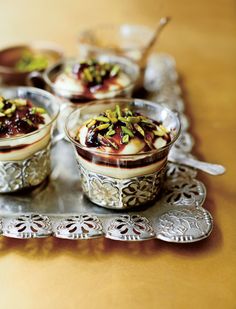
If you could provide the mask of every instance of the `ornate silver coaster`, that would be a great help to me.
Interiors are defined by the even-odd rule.
[[[184,166],[168,162],[165,182],[159,199],[147,208],[138,209],[134,211],[120,212],[116,210],[105,209],[92,203],[83,195],[81,186],[86,186],[85,181],[81,180],[71,145],[64,140],[55,143],[52,152],[52,161],[53,169],[50,181],[26,194],[0,195],[0,233],[8,237],[23,238],[46,237],[51,235],[58,238],[69,239],[88,239],[102,237],[123,241],[141,241],[156,238],[164,241],[182,243],[194,242],[208,237],[213,227],[213,222],[210,213],[202,207],[206,196],[206,190],[204,184],[197,180],[197,170]],[[145,86],[150,91],[149,98],[154,101],[161,102],[179,113],[182,125],[182,133],[173,151],[191,152],[194,142],[192,137],[187,131],[189,127],[189,122],[184,112],[184,103],[181,97],[181,90],[177,81],[177,75],[173,58],[164,54],[153,54],[150,59],[145,78]],[[128,202],[138,203],[138,198],[145,198],[145,190],[140,189],[137,200]],[[96,179],[93,190],[99,186],[100,179]],[[106,188],[111,191],[111,199],[117,198],[111,188]],[[102,198],[98,194],[97,199]]]

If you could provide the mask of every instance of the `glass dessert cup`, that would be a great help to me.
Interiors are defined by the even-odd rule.
[[[68,70],[72,69],[79,61],[75,59],[66,59],[52,66],[46,70],[43,74],[35,73],[30,76],[30,81],[33,86],[37,86],[46,88],[56,95],[61,98],[66,102],[75,104],[79,104],[86,103],[92,100],[98,99],[102,99],[118,97],[131,97],[132,91],[139,76],[139,70],[137,66],[133,63],[127,59],[119,57],[112,55],[100,55],[95,58],[100,62],[106,62],[111,64],[115,64],[119,65],[120,69],[129,78],[129,82],[126,86],[116,90],[109,90],[98,96],[96,96],[96,89],[93,94],[79,90],[74,90],[68,89],[67,85],[59,85],[55,82],[60,75]]]
[[[138,207],[150,203],[156,199],[161,192],[162,185],[166,169],[168,152],[179,135],[180,131],[180,123],[178,118],[175,113],[160,105],[147,101],[136,99],[114,99],[112,100],[105,100],[98,102],[92,102],[83,107],[72,112],[67,119],[65,129],[68,137],[74,146],[76,158],[78,163],[81,174],[81,182],[84,193],[92,202],[100,206],[113,209],[125,209]],[[163,147],[145,152],[139,152],[131,155],[127,154],[112,153],[96,151],[96,149],[85,146],[75,139],[76,133],[79,127],[87,120],[108,109],[114,109],[117,103],[122,108],[127,107],[149,118],[162,123],[171,133],[171,140]]]
[[[40,66],[39,71],[42,71],[46,68],[59,61],[63,58],[63,52],[61,48],[57,45],[53,43],[49,42],[31,42],[33,43],[12,46],[5,48],[0,51],[0,76],[2,84],[6,86],[21,85],[26,85],[28,75],[33,71],[38,71],[36,68],[39,64]],[[44,56],[47,62],[48,63],[34,63],[34,67],[27,67],[23,68],[21,64],[29,64],[29,59],[24,59],[30,55],[36,55],[40,54],[41,60],[37,59],[36,61],[42,61]],[[27,63],[21,63],[23,58]],[[19,69],[17,66],[20,63],[18,62],[21,61]]]
[[[50,173],[50,149],[52,129],[59,112],[57,100],[53,95],[42,90],[29,87],[9,87],[7,88],[0,88],[0,95],[8,99],[12,99],[19,98],[29,100],[36,106],[44,109],[49,117],[47,122],[35,131],[29,133],[11,137],[0,138],[0,193],[9,193],[36,186],[45,180]]]
[[[120,57],[112,55],[99,55],[96,59],[97,61],[117,65],[120,67],[121,72],[126,75],[129,81],[126,85],[121,87],[120,89],[112,90],[109,89],[101,93],[97,93],[96,89],[94,93],[90,93],[86,91],[73,91],[67,87],[66,83],[58,85],[56,82],[59,76],[68,70],[72,70],[73,67],[79,63],[79,60],[73,59],[65,59],[64,61],[60,62],[49,68],[42,74],[36,72],[30,75],[30,84],[37,87],[37,86],[46,89],[51,92],[57,96],[61,99],[60,114],[58,124],[58,128],[61,133],[64,134],[64,127],[66,118],[74,108],[90,101],[94,100],[98,100],[107,98],[124,97],[131,97],[134,87],[139,76],[139,70],[138,66],[127,59]]]

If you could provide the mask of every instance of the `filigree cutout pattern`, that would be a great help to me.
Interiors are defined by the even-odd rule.
[[[150,239],[154,237],[154,231],[148,219],[139,215],[122,215],[108,222],[108,225],[106,237],[112,239],[116,240],[129,241],[138,241]]]
[[[98,218],[97,216],[86,214],[82,214],[80,215],[76,215],[61,219],[54,219],[53,226],[53,235],[59,238],[70,239],[85,239],[101,237],[103,234],[103,230],[101,222]]]
[[[195,178],[197,175],[197,173],[196,169],[191,168],[184,165],[168,162],[166,174],[166,176],[168,179],[185,178]]]
[[[50,144],[47,147],[33,154],[30,158],[20,161],[10,161],[8,162],[0,161],[0,192],[13,192],[25,188],[37,185],[41,183],[50,173]]]
[[[170,181],[165,185],[167,185],[163,199],[165,203],[169,205],[180,206],[201,206],[205,200],[206,192],[205,186],[200,182],[194,179],[175,179],[177,180]]]
[[[167,241],[172,242],[193,242],[208,237],[212,230],[212,218],[208,211],[202,208],[187,209],[186,208],[182,209],[173,209],[161,215],[157,220],[156,224],[156,228],[157,238]]]
[[[16,238],[37,238],[46,237],[52,234],[51,223],[49,217],[38,214],[26,214],[18,217],[12,218],[3,218],[3,234],[6,236]]]
[[[93,203],[109,208],[118,209],[126,208],[137,207],[153,200],[156,198],[161,189],[165,171],[166,169],[166,163],[162,169],[155,173],[143,176],[135,177],[128,179],[118,179],[106,176],[91,172],[86,169],[80,165],[82,187],[85,188],[85,193]]]

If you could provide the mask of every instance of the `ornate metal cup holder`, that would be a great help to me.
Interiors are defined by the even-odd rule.
[[[0,232],[3,236],[18,238],[36,238],[52,236],[65,239],[88,239],[102,237],[124,241],[141,241],[156,238],[164,241],[182,243],[187,243],[202,240],[210,235],[213,225],[212,217],[208,211],[202,207],[206,196],[206,190],[204,184],[196,179],[197,170],[172,163],[168,163],[166,178],[161,197],[152,205],[144,209],[133,211],[122,212],[105,209],[92,204],[82,193],[79,175],[71,145],[65,141],[59,141],[55,146],[52,152],[53,171],[48,183],[37,188],[27,194],[0,195]],[[193,146],[193,139],[188,132],[189,123],[184,111],[184,104],[181,98],[181,90],[178,85],[178,78],[175,67],[175,62],[169,55],[161,54],[155,54],[150,57],[145,78],[145,86],[150,92],[149,98],[155,101],[164,103],[180,114],[182,125],[182,133],[174,148],[189,153]]]

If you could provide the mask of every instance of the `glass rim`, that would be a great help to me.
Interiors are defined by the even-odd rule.
[[[91,101],[84,106],[80,107],[77,108],[70,113],[66,119],[65,126],[65,132],[67,136],[72,143],[73,144],[79,147],[79,148],[92,154],[100,155],[111,156],[111,155],[115,157],[120,158],[136,157],[153,155],[157,154],[166,149],[167,149],[173,145],[173,144],[178,138],[180,134],[181,130],[181,125],[180,120],[178,116],[178,113],[172,111],[168,108],[159,103],[157,103],[150,101],[137,98],[126,99],[120,98],[116,98],[118,99],[106,99],[97,101],[95,100]],[[96,106],[103,103],[113,103],[118,102],[127,103],[134,102],[132,101],[142,102],[148,105],[150,105],[154,107],[157,105],[163,109],[161,110],[166,110],[168,113],[173,115],[176,121],[177,127],[177,131],[175,135],[171,141],[164,146],[158,149],[154,149],[146,152],[144,152],[133,154],[123,154],[106,152],[98,151],[94,150],[94,146],[92,150],[90,148],[83,145],[77,141],[70,135],[68,127],[69,121],[72,115],[78,113],[78,111],[84,110],[88,107],[93,105],[96,104]]]
[[[49,114],[50,118],[50,120],[49,122],[44,124],[38,129],[32,132],[18,136],[0,138],[0,143],[6,141],[13,141],[23,139],[38,133],[47,127],[51,126],[56,120],[58,116],[60,111],[60,107],[58,103],[56,102],[57,100],[57,98],[52,94],[44,90],[32,87],[22,86],[16,87],[18,86],[13,86],[11,87],[0,87],[0,94],[2,90],[20,90],[25,91],[23,90],[31,91],[31,93],[34,93],[39,95],[48,97],[53,103],[57,108],[56,113],[55,113],[52,118]],[[51,106],[51,101],[50,104]]]
[[[61,90],[67,92],[67,94],[77,95],[81,95],[81,97],[88,98],[89,98],[89,97],[84,94],[84,92],[74,91],[69,90],[65,88],[59,87],[55,87],[55,83],[50,80],[49,76],[50,72],[58,66],[72,62],[78,62],[81,60],[74,57],[68,57],[70,58],[65,58],[57,62],[51,66],[46,69],[43,73],[43,77],[46,83],[52,88],[54,92],[56,92]],[[117,94],[129,88],[130,87],[134,86],[139,77],[140,71],[138,65],[134,63],[130,60],[124,57],[120,56],[113,55],[107,54],[103,54],[96,56],[99,57],[104,57],[106,56],[115,60],[119,60],[123,62],[125,66],[128,66],[133,68],[136,72],[136,77],[134,78],[128,74],[126,75],[128,75],[130,79],[130,83],[124,87],[120,89],[107,91],[106,93],[111,94]],[[97,100],[95,98],[91,98],[89,99],[93,100]]]
[[[117,30],[121,29],[124,27],[128,27],[133,29],[137,28],[146,30],[150,32],[152,34],[151,37],[152,38],[154,34],[154,30],[150,27],[145,25],[139,24],[131,24],[127,23],[121,24],[117,23],[111,24],[113,23],[102,23],[95,26],[88,28],[86,28],[79,32],[78,37],[79,43],[88,46],[92,47],[99,50],[104,50],[112,52],[116,51],[116,47],[103,47],[96,44],[92,44],[92,43],[86,41],[86,34],[95,32],[98,28],[107,29],[110,31],[112,27],[113,28]],[[119,43],[117,46],[121,51],[128,52],[135,50],[139,49],[137,50],[143,51],[146,49],[146,45],[137,47],[119,47]],[[80,42],[81,38],[85,39],[85,42]]]

